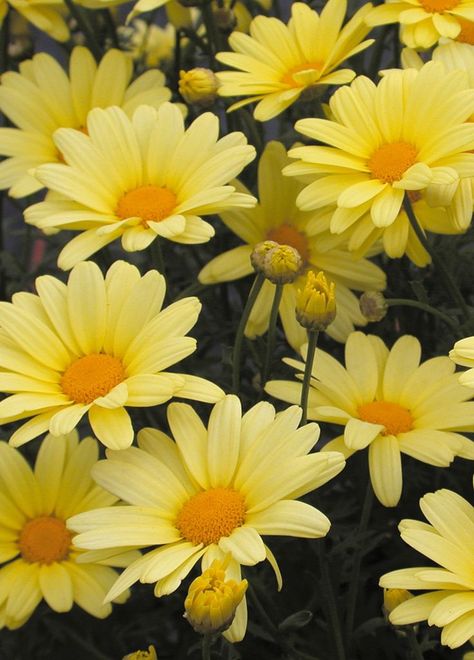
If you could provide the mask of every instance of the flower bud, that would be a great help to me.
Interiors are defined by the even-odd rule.
[[[304,264],[299,252],[293,247],[288,245],[278,245],[267,252],[263,260],[263,272],[266,278],[275,284],[285,284],[293,282],[300,274]]]
[[[217,96],[217,91],[219,84],[216,75],[209,69],[198,67],[187,71],[181,70],[179,77],[179,91],[186,103],[198,105],[202,107],[208,107],[213,104]]]
[[[139,650],[129,654],[125,655],[122,660],[157,660],[157,655],[154,646],[150,645],[147,651],[143,651]]]
[[[191,583],[185,602],[185,617],[197,633],[205,635],[220,633],[228,629],[232,623],[238,606],[244,597],[248,584],[247,579],[240,582],[233,580],[226,580],[226,571],[232,555],[228,554],[224,560],[214,560],[210,567]]]
[[[336,315],[335,284],[332,282],[328,282],[323,272],[316,273],[310,269],[307,273],[303,288],[297,290],[296,305],[296,316],[299,323],[304,327],[312,331],[317,331],[326,329],[333,321]]]
[[[362,294],[359,300],[359,304],[361,312],[366,319],[370,322],[374,322],[382,320],[386,315],[388,309],[388,305],[382,293],[378,291],[370,291]]]
[[[404,589],[386,588],[383,595],[383,607],[384,613],[386,617],[399,605],[409,599],[413,597],[412,593]]]
[[[250,260],[252,265],[254,269],[257,273],[263,273],[264,267],[264,260],[267,253],[271,250],[279,246],[277,242],[271,240],[267,240],[259,243],[255,246],[250,256]]]

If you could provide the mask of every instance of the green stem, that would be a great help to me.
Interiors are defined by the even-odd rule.
[[[241,352],[245,328],[247,324],[251,311],[265,280],[263,273],[258,273],[255,278],[242,314],[237,330],[234,344],[232,361],[233,365],[232,392],[238,393],[240,388],[240,374]]]
[[[163,253],[161,243],[160,237],[157,237],[150,245],[151,250],[152,262],[155,268],[164,276],[166,275],[166,271]]]
[[[220,37],[214,20],[214,16],[212,11],[211,2],[208,0],[202,4],[201,9],[203,21],[205,27],[210,53],[211,63],[211,68],[214,68],[215,62],[215,54],[219,49]]]
[[[330,625],[332,630],[337,660],[345,660],[345,653],[341,625],[332,583],[328,568],[326,557],[323,548],[323,540],[318,543],[317,547],[321,577],[322,588],[324,595],[324,603],[327,607],[327,611]]]
[[[406,631],[411,653],[413,660],[424,660],[424,656],[418,643],[418,641],[413,627],[409,626]]]
[[[362,509],[361,517],[356,536],[357,540],[357,545],[355,550],[347,600],[347,610],[345,630],[346,641],[349,648],[353,630],[359,583],[363,544],[360,537],[366,532],[372,508],[373,500],[373,488],[369,477],[366,492]]]
[[[459,327],[457,322],[446,314],[426,303],[417,300],[398,298],[394,298],[392,299],[386,299],[386,302],[389,307],[400,306],[405,306],[417,308],[430,314],[438,317],[451,326],[455,331]]]
[[[102,55],[102,49],[96,38],[94,31],[91,27],[82,9],[76,6],[73,0],[64,0],[67,7],[73,17],[77,22],[86,39],[88,45],[94,57],[97,61],[101,59]]]
[[[211,653],[212,637],[211,635],[207,635],[205,634],[202,638],[202,660],[211,660]]]
[[[307,423],[307,412],[309,392],[314,358],[319,335],[319,331],[308,330],[308,346],[305,367],[302,389],[301,396],[301,407],[303,411],[301,422],[301,426]]]
[[[114,19],[111,13],[110,9],[103,9],[99,11],[103,18],[106,29],[111,41],[114,48],[120,48],[119,42],[117,34],[117,27],[115,23]]]
[[[279,635],[278,629],[269,616],[263,604],[261,603],[257,593],[253,585],[249,582],[247,592],[252,603],[261,619],[262,622],[268,630],[268,631],[275,641],[278,641]]]
[[[405,194],[403,205],[411,225],[419,241],[431,257],[434,265],[440,276],[444,281],[446,288],[453,300],[459,307],[466,320],[470,318],[471,314],[462,294],[459,289],[451,274],[447,269],[443,261],[438,255],[430,244],[414,213],[408,194]]]
[[[176,302],[181,299],[189,296],[193,296],[201,293],[210,287],[208,286],[210,285],[202,284],[199,282],[195,282],[184,289],[176,296],[173,302]]]
[[[265,384],[269,375],[272,362],[275,343],[277,323],[279,309],[283,291],[283,284],[276,284],[275,289],[274,296],[270,316],[268,331],[267,344],[264,364],[262,372],[262,388]]]

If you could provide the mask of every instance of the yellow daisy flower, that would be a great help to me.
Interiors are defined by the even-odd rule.
[[[217,559],[224,560],[228,552],[233,555],[226,572],[229,579],[241,582],[241,565],[251,566],[268,559],[276,573],[279,589],[281,577],[275,558],[260,535],[318,538],[326,535],[331,524],[328,518],[314,507],[295,499],[327,482],[342,470],[345,462],[342,454],[336,452],[308,453],[318,440],[319,428],[315,423],[298,428],[302,412],[299,407],[293,406],[276,415],[273,406],[266,402],[258,403],[242,416],[240,401],[236,396],[229,395],[215,405],[211,413],[207,429],[191,406],[184,404],[171,404],[168,408],[168,421],[176,442],[160,431],[145,428],[138,435],[139,448],[107,452],[107,460],[99,462],[93,469],[93,475],[98,483],[131,505],[117,508],[108,507],[75,516],[68,521],[68,526],[79,533],[75,540],[79,547],[93,551],[107,548],[112,545],[157,546],[128,567],[113,586],[107,597],[108,602],[136,582],[155,583],[155,595],[159,597],[174,591],[200,558],[203,572]],[[245,598],[238,607],[232,626],[223,634],[232,641],[239,641],[245,634],[247,615]]]
[[[285,168],[284,174],[299,176],[305,175],[315,179],[298,195],[297,204],[301,210],[312,210],[331,204],[338,205],[330,221],[331,232],[341,233],[349,227],[354,228],[369,209],[372,222],[378,228],[387,228],[394,222],[400,211],[405,191],[426,191],[430,207],[450,206],[461,179],[474,175],[474,134],[474,124],[467,122],[474,111],[474,90],[468,88],[467,73],[460,71],[446,72],[441,64],[430,61],[419,70],[388,70],[377,86],[366,77],[360,76],[350,86],[337,90],[329,102],[335,120],[311,118],[298,121],[295,126],[298,131],[329,146],[304,146],[290,150],[289,156],[302,159]],[[456,226],[465,226],[465,207],[452,209]]]
[[[64,157],[53,141],[53,134],[59,128],[73,128],[86,132],[87,112],[96,107],[120,106],[130,117],[138,106],[145,103],[155,107],[170,99],[171,91],[164,86],[165,78],[159,70],[145,72],[130,84],[133,72],[133,65],[129,58],[119,50],[110,49],[97,65],[89,49],[77,46],[71,53],[68,75],[53,57],[45,53],[40,53],[21,63],[19,73],[10,71],[1,75],[0,98],[0,109],[17,128],[0,128],[0,154],[8,157],[0,165],[0,189],[10,188],[10,195],[17,198],[29,195],[43,187],[42,183],[32,175],[31,169],[46,163],[64,163]]]
[[[380,586],[426,591],[422,595],[418,595],[397,606],[390,614],[390,621],[396,625],[412,624],[427,620],[429,625],[442,628],[441,643],[452,648],[457,648],[469,640],[474,634],[474,553],[472,540],[474,536],[474,506],[452,490],[442,489],[421,498],[420,507],[429,524],[415,520],[406,519],[401,521],[399,527],[402,539],[417,551],[425,555],[438,566],[423,566],[392,571],[380,577]]]
[[[339,341],[344,341],[355,325],[365,325],[366,321],[360,312],[358,300],[351,290],[380,290],[385,288],[386,282],[383,271],[367,260],[356,260],[326,231],[322,233],[321,223],[316,214],[298,211],[295,201],[303,186],[294,179],[282,176],[281,169],[290,162],[283,145],[277,142],[269,142],[260,160],[258,173],[260,202],[254,209],[229,211],[221,214],[222,221],[247,244],[225,252],[212,260],[200,271],[199,280],[207,284],[233,280],[253,273],[250,256],[256,244],[268,239],[297,249],[305,263],[305,269],[323,270],[329,278],[336,283],[337,297],[337,317],[327,330],[329,335]],[[307,339],[306,331],[297,322],[295,314],[296,295],[304,278],[305,273],[292,284],[284,287],[279,311],[288,342],[297,350]],[[266,280],[255,304],[246,328],[246,335],[252,338],[265,332],[268,326],[275,285]],[[249,192],[243,185],[239,183],[239,190]]]
[[[308,408],[308,418],[344,426],[344,434],[326,444],[321,451],[340,451],[347,457],[368,447],[369,472],[374,492],[384,506],[396,506],[402,494],[402,471],[401,452],[432,466],[447,467],[457,455],[474,461],[474,442],[455,431],[472,431],[474,427],[474,404],[471,390],[459,384],[453,363],[445,356],[432,358],[420,365],[421,345],[415,337],[405,335],[398,339],[390,351],[379,337],[356,332],[350,335],[345,346],[346,368],[324,351],[317,350],[314,362]],[[270,381],[265,388],[270,395],[292,403],[300,400],[302,386],[300,382],[282,381]],[[305,363],[285,358],[287,364],[304,373]],[[304,360],[306,353],[306,346],[301,352]]]
[[[201,306],[197,298],[184,298],[162,310],[166,286],[163,276],[153,269],[141,277],[137,268],[122,261],[113,264],[104,278],[97,265],[91,262],[82,262],[73,269],[66,285],[54,277],[42,276],[36,279],[37,294],[19,293],[13,296],[12,303],[0,302],[0,391],[13,394],[0,402],[0,424],[33,417],[13,434],[9,443],[18,447],[48,430],[55,436],[72,431],[87,412],[93,432],[101,442],[114,449],[123,449],[132,443],[134,432],[126,407],[154,406],[167,401],[175,394],[200,401],[216,402],[224,395],[220,388],[206,380],[195,376],[165,372],[167,368],[195,351],[196,340],[186,335],[196,322]]]
[[[384,25],[399,22],[401,29],[400,35],[402,42],[411,48],[427,49],[437,43],[441,37],[456,39],[459,35],[463,26],[470,21],[474,21],[474,0],[386,0],[385,4],[373,8],[366,18],[367,24],[371,26]]]
[[[122,547],[113,553],[97,553],[94,562],[78,564],[77,559],[83,552],[75,546],[74,536],[66,527],[65,520],[71,516],[97,507],[110,506],[117,502],[117,498],[96,485],[90,476],[90,470],[98,458],[98,443],[91,437],[79,443],[77,433],[73,432],[61,437],[46,436],[41,445],[33,471],[18,451],[4,442],[0,442],[0,497],[2,513],[0,524],[0,627],[17,628],[23,625],[32,614],[42,599],[56,612],[68,612],[75,603],[94,617],[106,618],[112,611],[110,603],[104,604],[104,597],[118,575],[110,566],[124,567],[137,558],[138,553]],[[129,595],[125,593],[116,598],[115,602],[124,602]]]
[[[157,110],[145,105],[138,108],[130,120],[121,108],[95,109],[87,117],[87,136],[79,131],[64,129],[55,132],[54,140],[65,160],[65,164],[46,164],[37,168],[34,173],[44,185],[58,194],[25,210],[25,221],[47,231],[54,229],[71,229],[82,232],[67,244],[60,254],[57,265],[67,270],[119,237],[126,251],[144,250],[159,236],[180,243],[194,244],[208,241],[214,234],[214,228],[198,216],[206,214],[218,213],[227,208],[253,206],[256,201],[253,197],[235,192],[233,185],[224,185],[239,173],[255,156],[255,150],[241,133],[235,131],[218,140],[219,118],[211,113],[203,113],[185,130],[181,110],[169,103],[165,103]]]
[[[23,17],[37,28],[44,32],[57,41],[64,42],[68,40],[70,36],[70,32],[64,17],[65,11],[65,5],[63,0],[39,0],[39,2],[30,2],[27,0],[0,0],[0,26],[2,25],[10,6]]]
[[[469,368],[468,370],[458,375],[460,383],[470,388],[474,388],[474,336],[461,339],[455,343],[453,349],[449,352],[449,356],[455,364]]]
[[[373,5],[369,3],[360,8],[348,23],[342,27],[347,7],[347,0],[328,0],[320,15],[302,2],[294,2],[291,7],[292,17],[287,25],[275,18],[256,16],[250,26],[250,36],[236,31],[229,36],[229,46],[236,52],[219,52],[216,57],[219,61],[240,71],[225,71],[217,74],[221,84],[219,91],[220,96],[246,96],[250,97],[231,106],[229,111],[258,100],[254,115],[257,120],[266,121],[278,115],[295,102],[305,90],[322,85],[340,85],[350,82],[356,75],[351,69],[337,69],[347,59],[371,45],[373,40],[362,41],[370,29],[363,21]]]

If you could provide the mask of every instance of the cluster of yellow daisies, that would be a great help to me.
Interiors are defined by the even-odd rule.
[[[193,629],[207,637],[221,632],[231,643],[244,639],[247,623],[246,588],[240,568],[268,560],[281,590],[283,578],[266,536],[324,537],[331,527],[326,515],[300,498],[338,476],[352,454],[366,450],[371,486],[381,506],[397,507],[403,492],[403,455],[445,469],[458,457],[474,461],[474,442],[464,434],[474,431],[474,337],[464,337],[455,318],[451,320],[460,338],[449,355],[422,360],[422,347],[416,337],[403,334],[389,348],[379,336],[355,330],[373,319],[360,306],[356,291],[377,298],[387,285],[385,272],[369,257],[408,258],[416,266],[439,265],[427,234],[463,234],[470,228],[474,203],[474,0],[389,0],[375,7],[365,3],[348,20],[346,0],[328,0],[319,14],[304,2],[290,2],[288,21],[276,16],[276,3],[261,1],[256,17],[245,3],[192,3],[173,0],[139,0],[121,15],[122,0],[1,0],[2,38],[30,23],[56,41],[72,45],[71,16],[87,44],[71,46],[67,66],[45,51],[21,59],[18,68],[2,57],[0,109],[6,119],[0,131],[0,186],[23,211],[24,223],[46,235],[65,233],[68,239],[55,259],[67,278],[44,274],[36,278],[33,291],[20,291],[0,303],[0,421],[14,426],[8,441],[0,442],[0,627],[22,627],[42,599],[56,612],[68,612],[75,603],[94,617],[107,617],[113,604],[124,602],[136,581],[153,585],[157,598],[174,592],[200,561],[201,572],[192,583],[183,606]],[[441,643],[455,649],[474,636],[474,506],[452,490],[443,489],[423,496],[419,504],[429,524],[407,519],[399,523],[402,539],[437,565],[394,570],[379,578],[382,588],[425,592],[405,598],[389,613],[392,624],[406,626],[422,621],[442,629]],[[192,335],[203,305],[197,297],[185,295],[170,303],[164,274],[153,268],[144,273],[127,260],[129,254],[175,243],[191,246],[209,242],[225,225],[234,247],[215,256],[195,274],[202,286],[256,276],[235,340],[233,394],[180,364],[198,348]],[[269,332],[263,384],[267,396],[286,403],[278,410],[265,399],[243,411],[238,386],[243,334],[251,340]],[[343,63],[377,47],[380,31],[367,38],[376,26],[399,23],[402,48],[399,68],[381,67],[373,77],[358,74]],[[189,403],[171,402],[166,409],[169,432],[149,427],[138,429],[129,409],[159,407],[175,398],[213,405],[205,422]],[[297,372],[294,381],[269,378],[278,314],[288,346],[301,357],[283,360]],[[169,63],[182,51],[198,48],[210,66],[174,71]],[[321,331],[344,346],[345,365],[315,344]],[[104,9],[120,40],[100,43],[93,17],[105,17]],[[121,256],[104,272],[91,258],[111,243]],[[136,17],[164,6],[170,23],[164,28]],[[18,448],[43,435],[33,469]],[[329,435],[335,425],[343,429],[320,447],[318,422]],[[296,132],[270,141],[287,118]],[[471,316],[470,307],[457,297],[459,315]],[[94,434],[79,441],[78,427]],[[108,449],[100,461],[98,441]],[[470,368],[456,374],[455,364]]]

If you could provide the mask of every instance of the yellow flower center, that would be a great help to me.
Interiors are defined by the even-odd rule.
[[[296,228],[289,224],[284,223],[278,227],[270,230],[267,234],[266,238],[269,240],[274,241],[282,245],[289,245],[298,251],[304,263],[305,263],[309,260],[310,252],[307,238],[303,233],[299,232]]]
[[[66,370],[61,379],[61,386],[64,393],[72,400],[77,403],[90,404],[97,398],[107,394],[127,377],[122,363],[118,358],[103,354],[91,354],[75,360]]]
[[[244,499],[240,492],[227,488],[215,488],[197,494],[187,501],[182,508],[176,520],[176,526],[184,538],[196,544],[210,545],[217,542],[223,537],[229,536],[232,531],[244,523],[246,508]]]
[[[456,19],[461,27],[461,31],[455,39],[460,42],[469,44],[474,46],[474,22],[457,16]]]
[[[167,218],[172,212],[177,204],[177,199],[175,194],[167,188],[153,185],[145,185],[129,191],[124,194],[119,201],[116,208],[116,214],[119,218],[124,219],[135,217],[141,218],[144,224],[152,221],[159,222]]]
[[[416,162],[417,152],[415,148],[411,144],[404,142],[386,143],[378,148],[372,155],[368,162],[368,166],[374,178],[390,183],[400,180],[407,169],[408,169]]]
[[[384,435],[397,435],[412,430],[413,426],[413,419],[410,411],[398,404],[384,401],[373,401],[359,407],[358,412],[360,419],[367,422],[383,425],[386,429],[381,433]]]
[[[294,88],[304,86],[296,79],[295,81],[294,75],[304,71],[309,71],[319,73],[324,63],[320,61],[315,61],[313,62],[305,62],[301,64],[297,65],[291,69],[285,72],[281,79],[281,82],[290,86]]]
[[[46,564],[62,561],[67,558],[71,544],[72,534],[66,527],[64,521],[52,516],[42,516],[31,520],[26,523],[20,533],[18,544],[22,558],[27,562],[32,563],[36,562]]]
[[[448,10],[452,9],[459,5],[460,0],[419,0],[421,5],[426,12],[433,13],[439,13]]]

